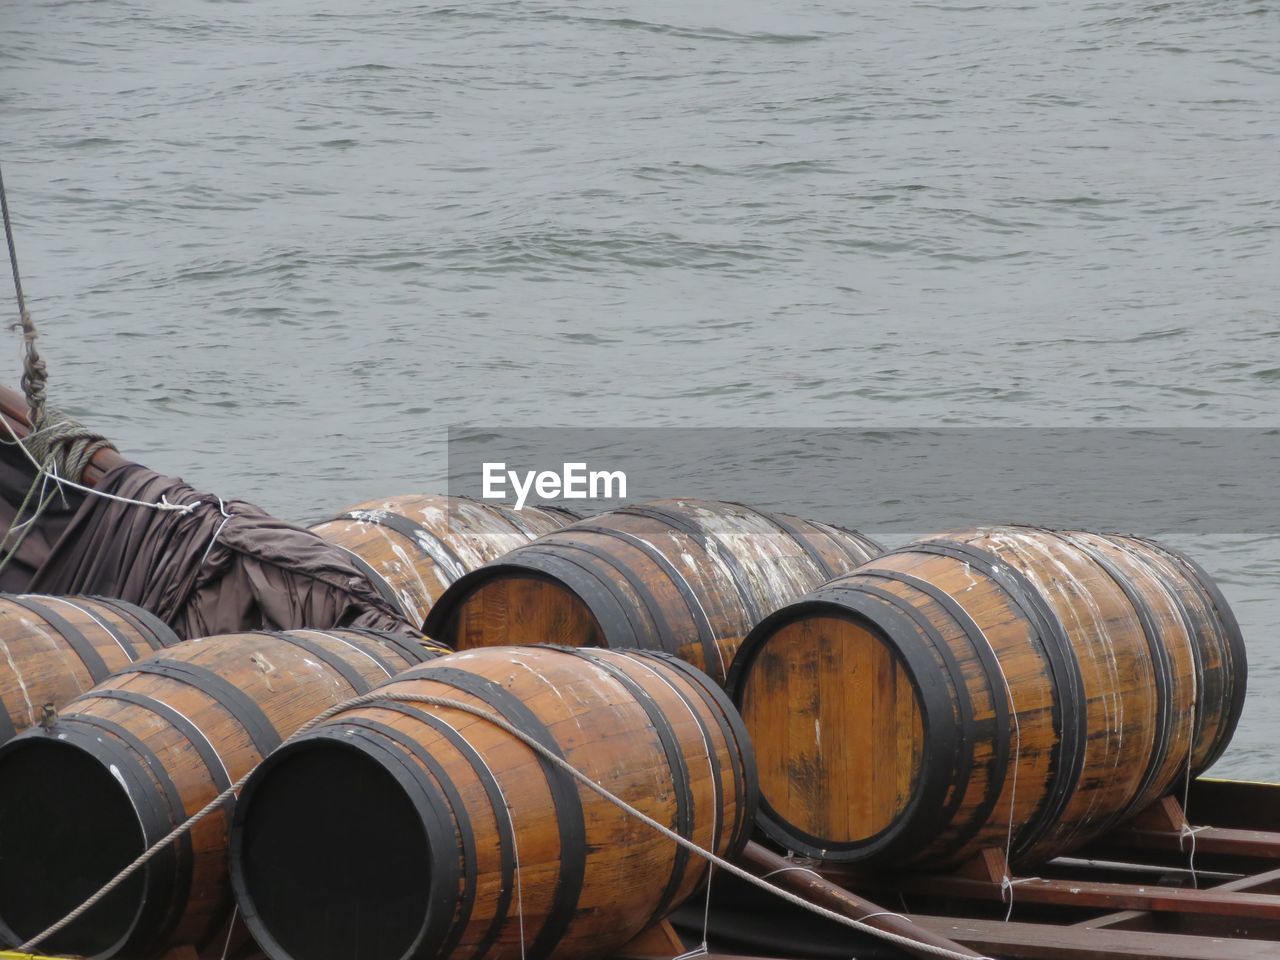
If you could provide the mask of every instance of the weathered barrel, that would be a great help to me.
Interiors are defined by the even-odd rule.
[[[33,595],[0,595],[0,744],[42,720],[46,704],[58,708],[132,662],[179,642],[175,632],[148,611],[123,601],[97,597],[64,597]]]
[[[1226,747],[1243,705],[1247,667],[1240,629],[1217,587],[1192,561],[1158,544],[1131,538],[1020,527],[999,527],[933,538],[896,550],[827,585],[763,621],[745,641],[732,668],[730,690],[755,741],[761,776],[760,826],[789,850],[832,861],[933,867],[962,861],[984,846],[1007,847],[1013,861],[1028,863],[1068,851],[1130,816],[1210,765]]]
[[[0,937],[18,943],[37,934],[75,908],[137,856],[236,781],[303,724],[331,706],[369,690],[396,673],[445,652],[398,634],[339,629],[227,635],[179,644],[123,670],[68,705],[48,732],[38,726],[0,748]],[[231,897],[226,875],[230,808],[207,817],[76,922],[41,945],[43,951],[94,957],[151,957],[179,944],[204,944],[231,913]]]
[[[610,511],[545,536],[459,579],[441,598],[428,616],[426,631],[459,650],[488,645],[542,643],[664,650],[692,663],[721,683],[741,639],[762,617],[882,552],[880,546],[858,533],[781,514],[767,513],[735,503],[692,500],[664,500]]]
[[[551,506],[526,506],[518,510],[509,505],[446,495],[406,495],[358,504],[342,512],[338,517],[313,525],[311,531],[348,552],[372,584],[414,624],[421,624],[430,609],[447,587],[464,574],[536,538],[580,519],[568,509]]]
[[[394,700],[405,694],[450,698],[502,717],[632,806],[704,847],[732,857],[745,843],[752,819],[756,776],[749,741],[727,697],[710,679],[683,662],[659,653],[520,647],[461,652],[407,672],[379,689],[388,699],[340,713],[277,752],[253,775],[242,794],[232,838],[232,880],[242,915],[258,943],[275,960],[422,960],[516,958],[570,960],[608,955],[693,892],[706,874],[706,863],[576,782],[502,729],[457,708]]]

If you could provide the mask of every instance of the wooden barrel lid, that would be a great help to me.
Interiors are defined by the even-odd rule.
[[[601,627],[588,605],[572,590],[548,576],[534,571],[502,568],[502,576],[493,575],[491,567],[469,581],[471,587],[462,600],[450,606],[447,618],[434,626],[437,634],[459,650],[485,646],[519,646],[533,643],[572,646],[604,646],[605,642]]]
[[[752,736],[764,791],[762,798],[777,816],[801,832],[843,843],[863,843],[883,833],[904,814],[916,790],[923,759],[922,707],[905,663],[874,625],[834,613],[790,621],[770,636],[737,694],[743,715]]]

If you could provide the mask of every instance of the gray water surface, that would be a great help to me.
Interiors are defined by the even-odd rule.
[[[301,521],[376,495],[444,489],[448,425],[793,427],[1072,426],[1277,426],[1280,419],[1280,216],[1280,15],[1273,2],[915,3],[600,3],[194,2],[36,1],[0,4],[0,145],[28,292],[51,370],[53,402],[109,434],[134,458]],[[1271,537],[1179,537],[1176,516],[1162,531],[1220,577],[1250,640],[1252,697],[1222,773],[1280,779],[1280,655],[1271,627],[1280,617],[1280,549]]]

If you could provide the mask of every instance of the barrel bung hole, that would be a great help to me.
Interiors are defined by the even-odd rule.
[[[325,739],[288,748],[263,774],[245,802],[238,882],[246,911],[252,910],[281,950],[271,953],[303,960],[398,960],[410,950],[423,927],[430,888],[430,848],[419,816],[404,787],[378,761],[355,746]]]
[[[758,647],[741,691],[742,714],[753,742],[760,774],[761,800],[780,820],[809,835],[843,843],[867,841],[892,825],[907,809],[920,774],[923,733],[920,704],[909,673],[890,642],[878,628],[851,615],[811,614],[785,622]]]
[[[0,759],[0,921],[22,940],[33,937],[64,917],[100,889],[145,849],[141,827],[129,796],[109,765],[78,746],[51,737],[14,742]],[[145,888],[145,875],[139,871],[70,927],[41,944],[41,952],[95,954],[108,950],[128,933],[139,911]]]
[[[606,645],[598,621],[581,597],[564,585],[548,577],[525,573],[502,571],[480,583],[458,603],[448,619],[442,636],[436,637],[457,649],[471,649],[484,646],[513,646],[544,644],[581,647]]]

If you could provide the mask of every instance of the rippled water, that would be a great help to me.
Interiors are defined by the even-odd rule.
[[[0,4],[0,142],[30,298],[51,367],[54,403],[91,421],[143,462],[302,520],[371,495],[443,487],[447,425],[481,423],[578,426],[1275,425],[1280,397],[1277,132],[1280,128],[1280,16],[1271,0],[1091,4],[804,3],[560,3],[235,2],[71,0]],[[1251,639],[1253,696],[1223,772],[1279,778],[1280,659],[1271,630],[1280,615],[1280,551],[1269,537],[1184,541],[1223,581]]]

